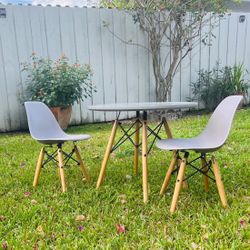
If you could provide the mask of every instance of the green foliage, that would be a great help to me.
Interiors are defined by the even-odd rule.
[[[174,9],[180,12],[198,12],[202,9],[206,11],[214,11],[218,13],[224,13],[226,10],[226,4],[233,1],[229,0],[216,0],[202,1],[198,0],[188,1],[183,1],[161,0],[155,1],[139,0],[101,0],[101,4],[103,7],[123,9],[134,9],[143,8],[149,13],[152,11],[158,11],[167,10],[169,11]]]
[[[248,91],[248,86],[249,88],[248,82],[244,78],[244,72],[245,72],[243,64],[237,64],[232,67],[228,66],[222,67],[221,68],[218,62],[215,67],[210,71],[201,69],[198,74],[199,76],[197,81],[192,83],[191,86],[193,96],[192,100],[197,100],[203,103],[208,110],[212,110],[226,97],[230,95],[239,94],[246,95]]]
[[[69,59],[64,55],[55,62],[48,58],[38,58],[34,52],[31,57],[31,62],[22,64],[22,72],[27,73],[26,84],[25,96],[25,100],[29,100],[33,101],[35,100],[43,102],[49,106],[54,107],[58,106],[63,107],[72,106],[76,102],[92,96],[92,92],[96,90],[91,81],[92,73],[89,65],[81,65],[77,63],[70,64]]]
[[[234,85],[234,90],[236,94],[247,94],[249,86],[248,81],[247,81],[243,78],[244,76],[245,71],[244,66],[243,64],[235,64],[232,69],[231,76],[232,80],[231,80]]]
[[[250,168],[249,153],[250,109],[237,111],[236,118],[229,139],[224,147],[216,153],[230,208],[224,210],[221,205],[215,182],[210,181],[210,189],[208,193],[204,192],[203,179],[200,174],[188,180],[188,189],[183,189],[180,194],[177,212],[172,217],[169,212],[170,205],[176,179],[176,173],[172,176],[170,184],[165,195],[160,197],[159,192],[172,156],[172,152],[164,152],[154,147],[149,156],[149,202],[144,204],[142,198],[142,178],[141,167],[138,176],[133,175],[133,145],[128,142],[111,155],[107,168],[106,176],[102,186],[96,191],[96,183],[112,124],[96,124],[70,128],[69,133],[87,133],[92,135],[92,139],[78,143],[85,163],[89,170],[91,181],[90,185],[82,181],[80,168],[73,163],[64,169],[68,187],[67,193],[62,193],[57,169],[52,164],[42,168],[38,187],[33,189],[32,184],[37,158],[42,145],[33,140],[28,133],[0,134],[0,236],[0,249],[3,242],[7,242],[10,249],[16,250],[31,249],[61,249],[65,250],[82,249],[110,249],[139,250],[148,249],[156,250],[169,249],[178,250],[189,249],[220,250],[233,249],[238,250],[249,249],[250,234],[249,208],[250,196]],[[169,121],[175,138],[196,136],[203,128],[210,116],[204,115],[186,117],[175,121]],[[126,229],[126,234],[117,234],[116,224],[124,225]],[[83,215],[87,218],[82,221],[76,221],[76,215]],[[64,149],[69,152],[72,146],[69,142]],[[163,129],[159,136],[167,138]],[[192,172],[192,168],[187,168],[187,176]],[[28,197],[24,195],[25,191],[31,193]],[[132,178],[125,178],[128,174]],[[117,134],[122,135],[118,129]],[[79,230],[81,225],[84,230]]]

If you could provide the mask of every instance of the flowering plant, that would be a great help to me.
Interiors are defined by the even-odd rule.
[[[32,53],[30,62],[22,64],[22,71],[27,73],[26,81],[25,98],[26,100],[35,101],[33,100],[40,101],[51,107],[65,107],[72,106],[76,102],[92,96],[93,91],[97,91],[91,81],[92,72],[90,66],[86,64],[82,65],[77,63],[71,64],[66,56],[62,56],[55,62],[48,58],[40,58],[34,53]]]

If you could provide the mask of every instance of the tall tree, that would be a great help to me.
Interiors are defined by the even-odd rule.
[[[173,78],[177,71],[181,62],[201,40],[204,44],[208,44],[208,36],[213,36],[212,32],[212,28],[216,23],[216,19],[225,13],[227,4],[230,0],[112,0],[103,0],[102,4],[107,7],[112,7],[129,10],[133,17],[135,23],[139,23],[140,27],[149,36],[149,50],[152,55],[153,71],[156,84],[156,93],[157,101],[165,101],[171,99],[171,91],[173,83]],[[202,27],[209,25],[211,29],[201,38]]]

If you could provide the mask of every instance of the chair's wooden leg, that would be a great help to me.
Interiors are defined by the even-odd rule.
[[[166,133],[168,138],[171,139],[173,138],[172,132],[168,123],[165,117],[163,117],[162,120],[164,127]],[[182,185],[184,185],[181,187],[185,188],[188,188],[188,184],[186,180],[184,180]],[[176,153],[175,150],[174,153]]]
[[[42,147],[42,148],[39,155],[36,168],[35,173],[34,179],[33,181],[33,185],[34,187],[37,186],[39,178],[40,172],[41,172],[41,168],[43,163],[45,151],[44,147]]]
[[[204,171],[207,175],[208,167],[206,165],[206,156],[204,155],[202,155],[201,162],[202,171]],[[208,176],[204,175],[203,176],[204,184],[205,192],[208,192],[209,188],[209,180]]]
[[[147,141],[147,121],[145,120],[143,120],[142,129],[142,171],[143,189],[143,198],[145,204],[148,200],[148,178],[147,161]]]
[[[103,180],[105,173],[108,160],[110,156],[111,151],[114,141],[117,129],[118,124],[118,120],[115,120],[113,124],[113,127],[111,133],[106,150],[103,161],[102,162],[101,168],[97,183],[96,188],[99,188],[103,181]]]
[[[163,183],[161,188],[160,195],[163,195],[164,194],[166,189],[168,185],[173,171],[176,165],[177,161],[177,156],[176,152],[174,152],[172,160],[168,169]]]
[[[181,189],[183,180],[184,178],[184,174],[187,162],[188,154],[185,154],[184,158],[182,160],[179,170],[176,182],[173,198],[172,199],[170,211],[172,215],[175,212],[178,199],[179,194]]]
[[[63,192],[66,192],[66,187],[65,180],[64,169],[63,160],[62,149],[60,148],[58,148],[58,165],[60,174],[62,189]]]
[[[137,120],[135,128],[136,129],[135,136],[135,142],[134,157],[134,174],[137,175],[138,173],[138,166],[139,150],[139,137],[140,139],[139,135],[140,131],[139,132],[140,128],[140,124],[139,120]]]
[[[212,156],[212,162],[213,170],[219,194],[223,207],[226,208],[228,205],[225,192],[223,183],[221,179],[221,176],[218,164],[214,156]]]
[[[79,152],[79,150],[77,146],[75,144],[74,146],[74,150],[78,160],[79,161],[81,170],[83,175],[86,179],[87,182],[90,182],[90,178],[86,167],[84,165],[83,161]]]

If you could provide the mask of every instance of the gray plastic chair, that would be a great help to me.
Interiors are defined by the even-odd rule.
[[[65,133],[60,127],[53,114],[50,110],[44,103],[40,102],[25,102],[25,107],[27,115],[28,121],[29,130],[32,137],[40,143],[45,144],[42,148],[39,155],[37,163],[33,185],[34,187],[37,186],[40,173],[42,167],[49,162],[52,161],[56,162],[58,164],[63,192],[67,191],[66,190],[65,180],[64,173],[64,167],[70,159],[76,162],[81,168],[83,174],[87,181],[89,181],[89,176],[87,170],[84,165],[82,159],[80,155],[79,150],[75,143],[78,141],[86,140],[91,137],[88,135],[70,135]],[[61,149],[64,142],[69,142],[69,141],[73,142],[74,146],[71,152],[67,153]],[[47,151],[48,146],[50,149],[52,145],[56,145],[56,149],[52,154]],[[75,152],[77,160],[72,157]],[[45,154],[48,158],[44,161]]]
[[[242,96],[238,96],[230,96],[226,98],[219,104],[210,118],[206,127],[201,134],[193,138],[177,139],[166,139],[157,141],[156,146],[161,149],[174,151],[174,155],[162,186],[160,193],[161,195],[165,192],[173,172],[177,171],[178,173],[175,189],[171,205],[170,212],[172,213],[175,211],[178,198],[183,182],[198,172],[202,173],[204,176],[205,191],[208,191],[209,185],[209,179],[213,179],[216,183],[223,207],[227,207],[227,202],[223,184],[220,174],[218,163],[213,155],[210,161],[207,161],[206,154],[217,150],[224,145],[229,134],[233,119],[236,111],[243,98]],[[200,153],[200,156],[188,163],[188,158],[189,154],[188,151],[195,151],[196,153]],[[188,177],[184,177],[185,168],[188,165],[195,169],[195,172]],[[192,164],[197,160],[201,160],[201,168],[198,168]],[[184,152],[184,157],[180,158],[180,152]],[[209,175],[211,171],[213,173],[215,180]],[[211,170],[211,166],[213,167],[213,171]]]

